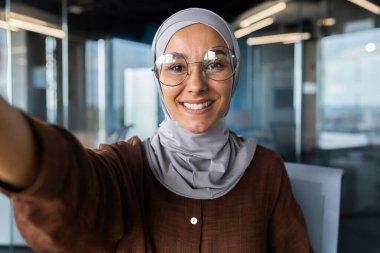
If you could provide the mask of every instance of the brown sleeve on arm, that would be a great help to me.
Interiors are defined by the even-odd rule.
[[[69,252],[73,253],[80,252],[112,252],[115,245],[122,236],[123,230],[121,199],[118,174],[121,167],[125,169],[129,166],[121,159],[117,159],[117,155],[112,152],[112,148],[106,148],[97,152],[85,149],[69,132],[57,126],[52,126],[31,118],[27,118],[33,130],[38,149],[39,161],[39,169],[37,178],[31,186],[23,190],[19,189],[15,191],[9,185],[2,189],[4,193],[12,198],[16,220],[22,234],[32,248],[40,253]]]
[[[274,185],[273,191],[274,197],[273,209],[270,215],[269,228],[268,248],[270,253],[304,253],[313,252],[308,237],[306,226],[301,208],[296,201],[292,193],[290,181],[282,161],[278,160],[276,163],[275,176],[277,177],[274,181],[279,182]]]
[[[34,151],[36,166],[37,174],[39,173],[39,169],[40,167],[43,150],[42,144],[40,138],[39,139],[40,136],[37,129],[36,128],[36,123],[35,125],[34,120],[37,124],[38,121],[33,119],[20,109],[19,112],[25,119],[31,131],[33,140],[34,147],[32,151],[33,153]],[[21,187],[15,186],[11,184],[0,180],[0,191],[9,196],[13,193],[18,193],[23,191],[27,189]],[[21,157],[19,157],[19,159],[24,159]]]

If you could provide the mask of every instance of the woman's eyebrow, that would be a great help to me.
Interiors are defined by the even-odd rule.
[[[227,55],[227,52],[221,49],[216,49],[218,50],[211,50],[214,52],[218,55],[219,54]]]
[[[164,54],[170,54],[174,56],[175,57],[185,57],[183,58],[188,59],[186,54],[184,53],[173,51],[175,52],[167,52]]]
[[[204,52],[203,55],[210,51],[214,52],[217,55],[227,55],[228,53],[226,52],[227,48],[226,50],[220,49],[213,47],[211,47],[211,48]],[[191,60],[191,56],[190,54],[190,58],[188,54],[180,52],[175,51],[173,52],[167,52],[164,54],[171,54],[177,57],[183,57],[187,60]],[[218,47],[220,46],[215,46]]]

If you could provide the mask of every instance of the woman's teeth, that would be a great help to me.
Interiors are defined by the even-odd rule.
[[[206,108],[209,106],[210,106],[211,102],[212,101],[208,101],[203,103],[197,104],[183,103],[183,105],[187,108],[194,110],[198,110]]]

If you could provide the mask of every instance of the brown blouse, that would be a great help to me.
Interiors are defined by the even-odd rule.
[[[71,253],[130,252],[140,253],[147,252],[181,253],[200,252],[231,253],[254,253],[277,252],[300,253],[312,252],[305,226],[303,215],[291,192],[291,187],[282,159],[271,150],[258,146],[252,162],[235,188],[224,196],[213,200],[196,200],[179,196],[166,189],[156,180],[149,167],[142,143],[137,137],[127,142],[120,142],[110,145],[103,145],[97,150],[86,149],[66,130],[29,118],[30,124],[34,131],[39,157],[39,175],[32,186],[20,192],[0,189],[13,199],[16,220],[20,230],[31,247],[37,252],[44,253],[67,252]]]

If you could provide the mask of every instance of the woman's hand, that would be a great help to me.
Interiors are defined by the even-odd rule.
[[[36,160],[36,154],[35,145],[31,131],[26,120],[19,111],[11,106],[0,96],[0,180],[13,186],[23,188],[30,186],[36,176],[37,171]]]

